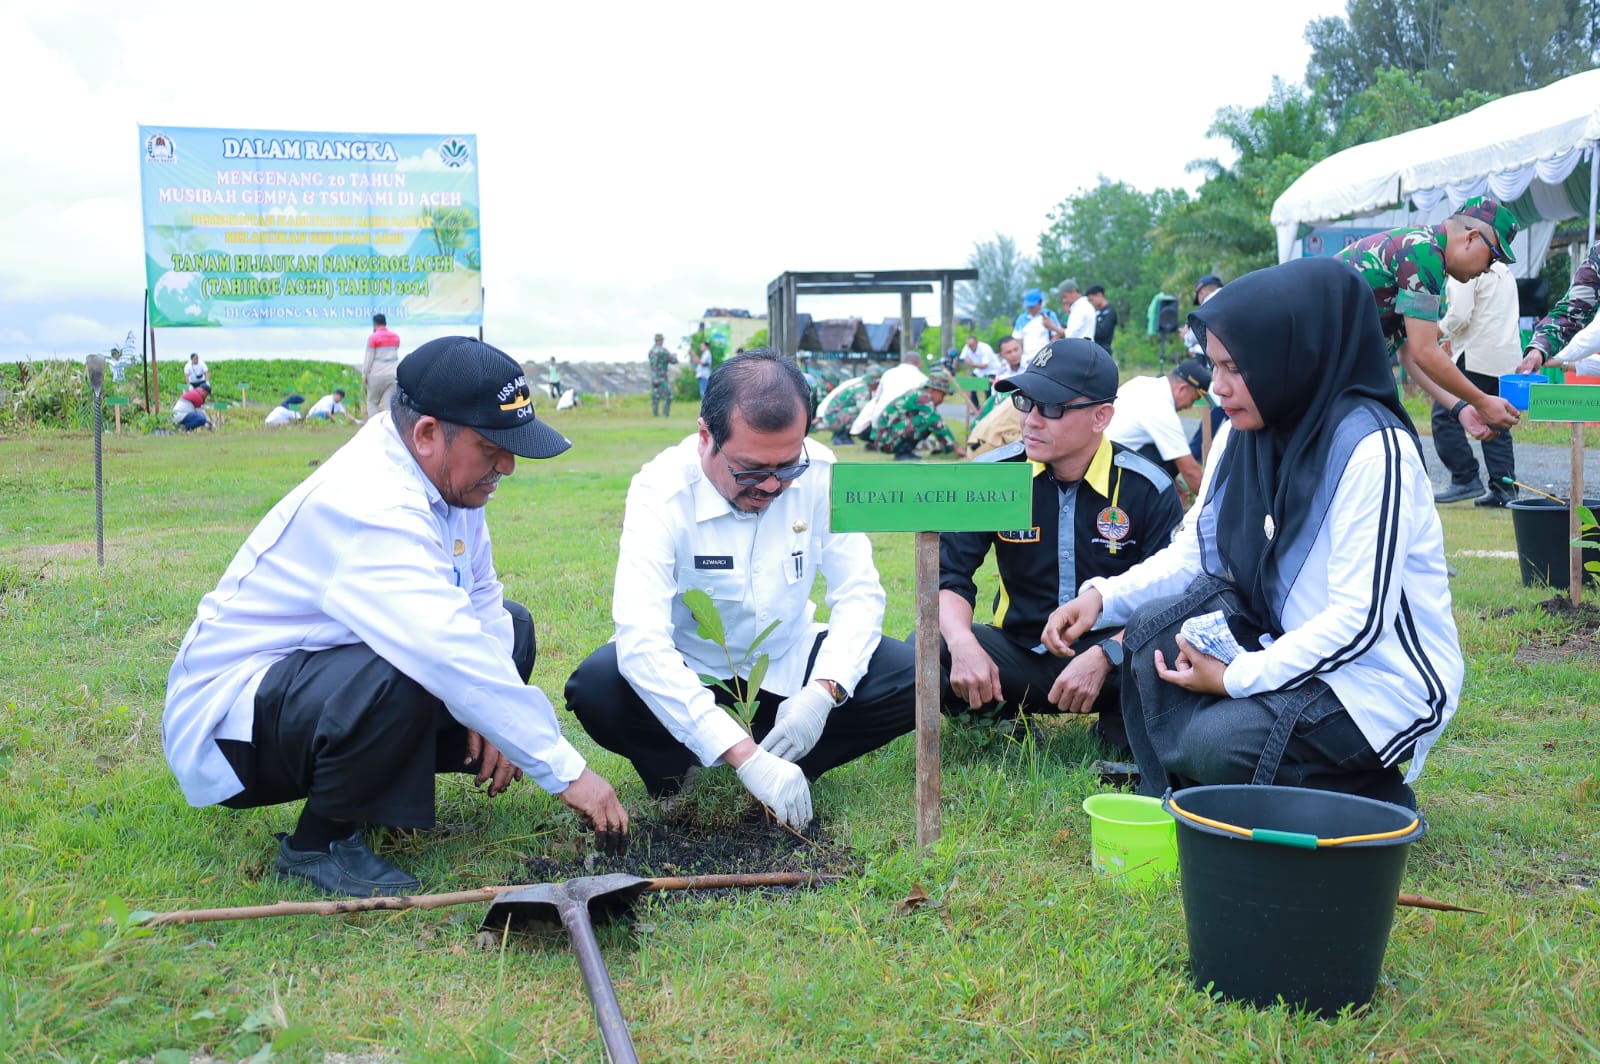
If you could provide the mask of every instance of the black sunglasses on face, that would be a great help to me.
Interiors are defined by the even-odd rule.
[[[773,478],[783,483],[793,481],[806,472],[809,467],[809,458],[803,447],[803,461],[799,464],[773,469],[735,470],[723,455],[723,461],[735,483],[742,487],[753,487],[765,482],[768,478]]]
[[[1497,261],[1507,264],[1511,263],[1501,248],[1497,245],[1496,240],[1491,238],[1485,230],[1472,225],[1471,231],[1477,234],[1482,242],[1488,247],[1491,253],[1491,263]]]
[[[1088,400],[1065,404],[1040,403],[1018,391],[1012,394],[1012,401],[1019,413],[1026,414],[1036,410],[1046,419],[1053,420],[1062,418],[1066,412],[1100,405],[1107,400]]]

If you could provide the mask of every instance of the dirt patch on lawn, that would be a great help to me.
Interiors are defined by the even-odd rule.
[[[625,873],[646,878],[762,872],[797,872],[829,877],[854,876],[859,870],[855,856],[833,843],[825,825],[816,819],[802,832],[795,832],[766,818],[764,811],[757,808],[734,823],[710,828],[661,810],[632,821],[628,854],[618,857],[596,854],[587,846],[587,835],[577,844],[588,852],[553,852],[530,859],[520,873],[524,882],[556,882],[579,876]],[[727,891],[672,891],[672,896],[719,896]],[[764,888],[781,893],[797,888]]]
[[[1556,663],[1574,658],[1584,658],[1600,661],[1600,608],[1587,602],[1574,605],[1567,596],[1557,596],[1540,603],[1537,607],[1542,615],[1559,622],[1552,630],[1531,634],[1514,652],[1513,661],[1518,664],[1543,664]],[[1512,616],[1516,611],[1508,609],[1494,612],[1493,617]]]

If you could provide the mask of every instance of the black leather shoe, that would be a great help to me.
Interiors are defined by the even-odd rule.
[[[1507,507],[1514,498],[1512,493],[1500,488],[1492,488],[1487,493],[1475,500],[1474,505],[1478,507],[1501,508]]]
[[[1094,765],[1103,786],[1120,787],[1138,785],[1141,778],[1137,765],[1131,762],[1097,760]]]
[[[305,880],[327,894],[335,896],[366,897],[412,894],[421,889],[419,881],[374,853],[357,832],[347,838],[334,841],[328,853],[299,851],[290,847],[286,836],[280,835],[280,849],[276,861],[276,870],[281,877],[293,877]]]
[[[1467,484],[1452,484],[1447,490],[1434,494],[1436,504],[1444,504],[1473,499],[1482,494],[1484,490],[1484,486],[1481,481],[1475,480]]]
[[[841,431],[833,433],[830,442],[832,446],[842,446],[855,445],[855,439],[847,432]]]
[[[896,452],[893,457],[893,461],[920,461],[921,457],[915,453],[909,452]]]

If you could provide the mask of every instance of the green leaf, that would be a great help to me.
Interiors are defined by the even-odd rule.
[[[725,629],[719,612],[708,594],[700,589],[690,589],[684,593],[683,598],[685,604],[697,622],[699,637],[725,647]]]
[[[756,661],[749,674],[746,689],[754,701],[755,693],[759,691],[770,664],[769,654],[762,654]],[[771,632],[771,626],[766,631]]]
[[[1583,505],[1578,505],[1576,511],[1580,520],[1580,526],[1585,529],[1590,529],[1596,527],[1597,523],[1595,516],[1591,508]]]
[[[749,655],[754,654],[757,649],[766,638],[778,627],[781,622],[780,620],[775,620],[754,638],[746,654],[746,660],[749,660]]]

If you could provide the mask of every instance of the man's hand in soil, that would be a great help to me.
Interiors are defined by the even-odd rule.
[[[523,772],[514,765],[490,743],[477,732],[468,730],[467,737],[465,765],[470,766],[476,763],[478,768],[474,783],[478,785],[489,784],[487,793],[492,798],[505,790],[514,781],[523,778]]]
[[[812,750],[822,733],[833,706],[832,696],[819,683],[808,683],[802,690],[781,702],[777,708],[774,727],[762,740],[760,746],[776,756],[795,763]]]
[[[751,794],[771,810],[778,820],[795,829],[800,829],[810,822],[813,814],[810,788],[804,774],[798,766],[757,746],[752,754],[735,767],[740,780]]]
[[[619,855],[626,854],[629,838],[628,815],[608,782],[586,767],[578,778],[571,783],[558,796],[561,801],[579,814],[596,831],[596,848],[601,854]]]

